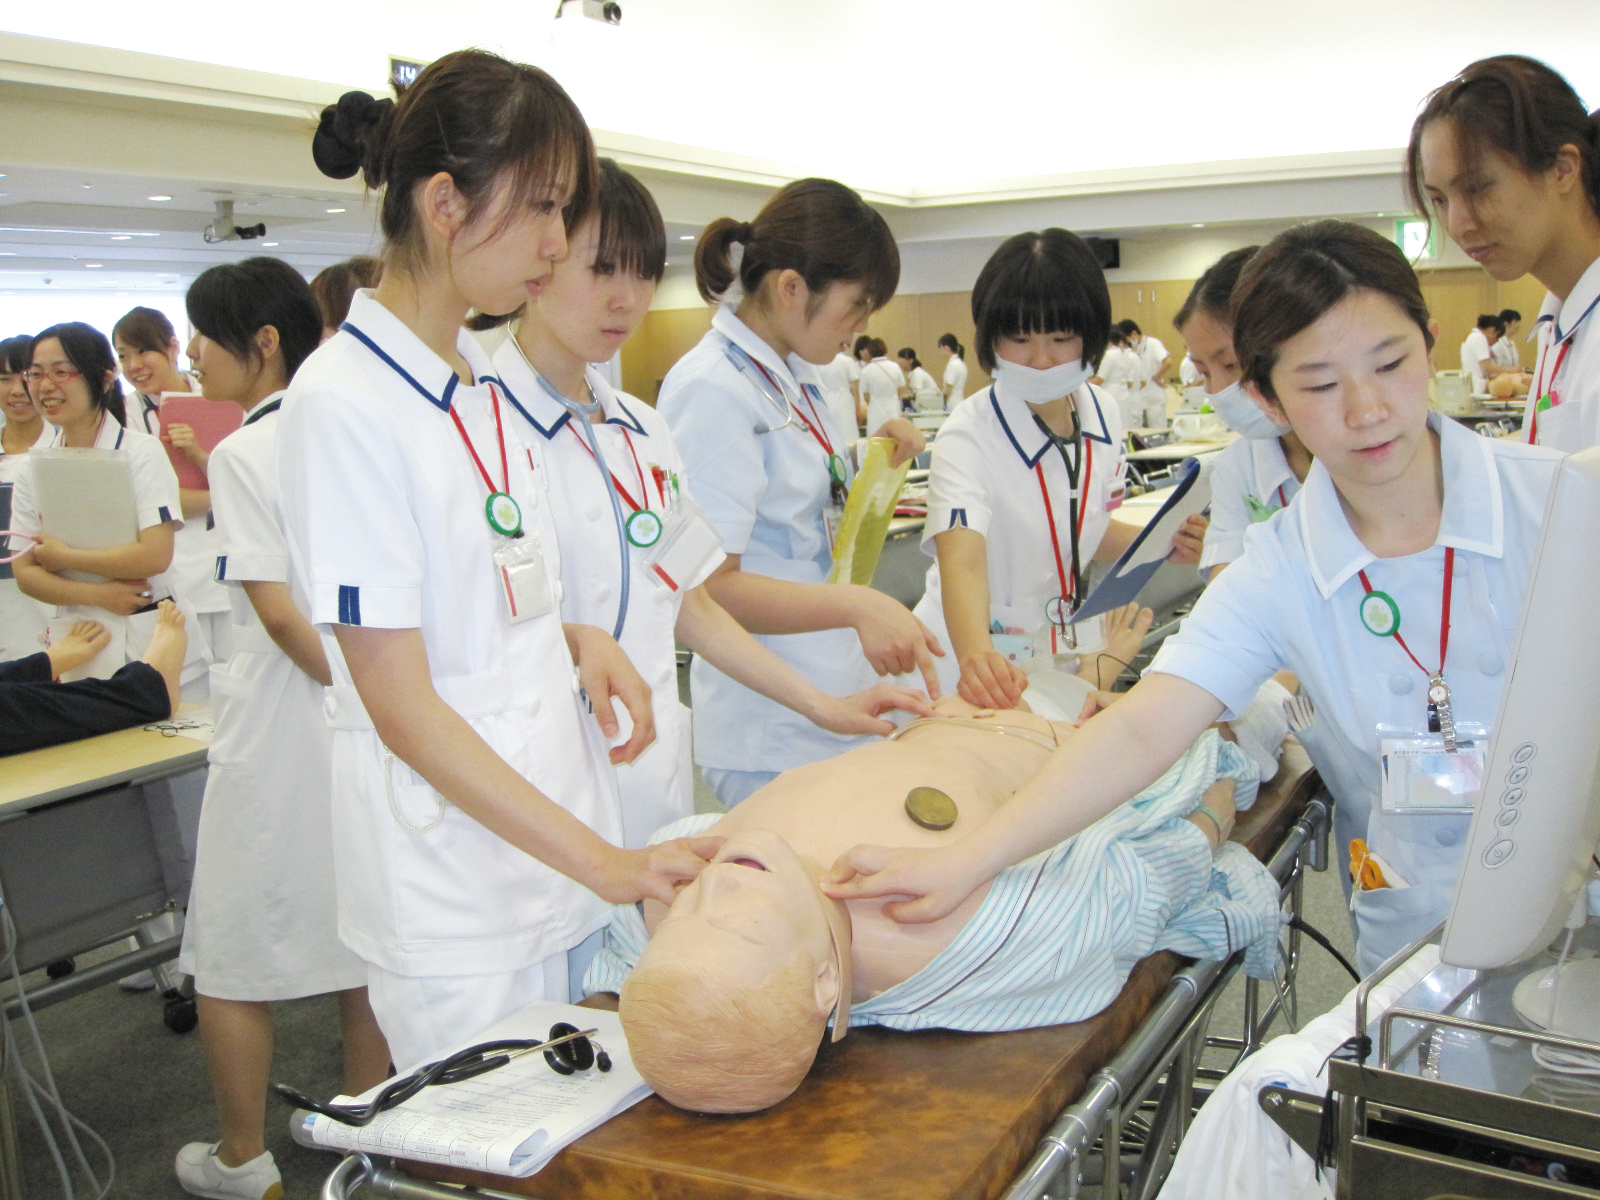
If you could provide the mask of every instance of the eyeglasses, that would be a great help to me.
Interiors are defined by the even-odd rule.
[[[306,1109],[347,1125],[361,1127],[370,1124],[378,1115],[403,1103],[430,1085],[462,1082],[501,1067],[520,1055],[540,1049],[552,1071],[565,1076],[596,1066],[602,1072],[609,1072],[613,1062],[598,1042],[590,1040],[597,1029],[580,1030],[565,1021],[552,1026],[547,1040],[505,1039],[477,1044],[423,1067],[384,1086],[373,1099],[364,1104],[338,1105],[319,1102],[284,1084],[272,1084],[272,1092],[295,1107]]]
[[[158,732],[164,737],[176,737],[181,732],[203,729],[207,727],[206,722],[188,718],[178,718],[166,722],[154,723],[142,727],[144,732]]]
[[[31,368],[21,373],[29,387],[35,386],[47,377],[56,385],[63,385],[81,376],[82,372],[74,367],[66,365],[56,365],[47,369]]]

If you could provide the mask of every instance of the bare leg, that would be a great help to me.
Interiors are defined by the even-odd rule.
[[[197,999],[203,1048],[223,1131],[217,1155],[223,1166],[238,1167],[263,1153],[266,1101],[273,1049],[273,1026],[268,1002],[224,1000],[199,994]]]
[[[187,637],[184,614],[171,600],[160,602],[158,619],[142,660],[161,674],[167,686],[173,712],[177,711],[180,700],[180,674],[187,648]]]
[[[371,1008],[365,986],[337,992],[342,1024],[344,1068],[344,1092],[349,1095],[357,1095],[377,1085],[391,1074],[389,1049]]]

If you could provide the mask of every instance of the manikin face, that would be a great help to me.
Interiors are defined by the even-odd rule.
[[[115,339],[114,346],[122,374],[138,392],[152,395],[176,368],[177,345],[175,339],[169,351],[155,350],[139,350],[120,339]]]
[[[202,394],[209,400],[228,401],[238,403],[247,399],[260,373],[260,365],[243,361],[222,346],[197,332],[186,349],[195,373],[200,378]]]
[[[33,352],[32,367],[46,371],[61,369],[69,371],[72,377],[59,382],[48,375],[42,376],[33,386],[35,400],[45,419],[55,426],[70,426],[86,420],[95,414],[89,384],[68,358],[58,338],[48,338],[38,343]]]
[[[1233,343],[1232,328],[1204,311],[1192,315],[1181,331],[1189,350],[1190,357],[1201,375],[1208,393],[1216,394],[1239,380],[1241,373],[1237,355]]]
[[[646,315],[657,286],[655,280],[603,264],[596,265],[600,223],[597,217],[586,221],[573,235],[569,256],[556,264],[537,301],[540,321],[563,347],[584,362],[604,362],[612,358]]]
[[[448,274],[462,296],[477,311],[499,314],[515,311],[531,297],[536,298],[551,277],[555,261],[566,256],[568,247],[562,209],[571,199],[571,187],[558,191],[553,189],[532,206],[501,188],[479,217],[458,230],[448,252]]]
[[[1081,361],[1083,354],[1083,339],[1075,333],[1058,331],[1046,333],[1031,333],[999,336],[996,341],[995,352],[997,357],[1006,361],[1039,370],[1045,370],[1055,366]]]
[[[815,871],[807,867],[783,838],[765,829],[744,829],[731,836],[698,878],[680,893],[654,932],[639,966],[683,965],[698,971],[713,971],[737,983],[757,988],[802,951],[818,966],[818,1011],[829,1013],[837,990],[832,942]]]
[[[1461,155],[1454,119],[1433,120],[1421,133],[1420,154],[1424,195],[1449,237],[1497,281],[1508,282],[1537,271],[1556,241],[1569,234],[1558,178],[1563,172],[1559,164],[1544,173],[1530,174],[1512,156],[1486,146],[1478,163],[1468,163]]]
[[[865,322],[871,311],[864,284],[841,281],[830,285],[822,292],[814,311],[807,313],[810,306],[809,300],[816,298],[801,281],[799,285],[809,302],[801,305],[785,331],[794,353],[809,364],[824,365],[832,360],[840,343],[849,339]],[[870,360],[871,355],[868,351],[863,357]]]
[[[24,424],[35,420],[39,414],[29,393],[24,373],[19,372],[0,372],[0,417],[17,424]]]
[[[1400,480],[1411,470],[1428,468],[1421,455],[1426,445],[1427,383],[1433,369],[1422,331],[1390,297],[1365,288],[1348,295],[1313,324],[1283,344],[1271,376],[1278,403],[1259,398],[1272,417],[1291,426],[1309,451],[1324,464],[1340,487],[1374,488]]]

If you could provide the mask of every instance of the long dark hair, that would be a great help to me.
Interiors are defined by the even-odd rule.
[[[125,400],[117,376],[117,361],[110,340],[98,330],[84,322],[67,322],[50,326],[32,338],[29,353],[30,365],[41,341],[54,338],[59,341],[68,360],[81,374],[88,388],[92,408],[108,412],[121,425],[127,425]]]

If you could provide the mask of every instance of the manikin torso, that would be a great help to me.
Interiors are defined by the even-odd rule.
[[[959,837],[986,819],[1040,769],[1049,754],[1048,744],[1070,737],[1074,727],[1020,711],[988,712],[952,697],[939,703],[941,715],[972,718],[973,724],[944,720],[912,726],[894,740],[885,740],[834,758],[788,770],[719,820],[705,833],[726,836],[751,828],[769,829],[783,837],[818,878],[842,852],[858,844],[934,848]],[[854,1000],[865,1000],[912,976],[928,964],[965,926],[989,891],[987,883],[948,916],[927,924],[898,924],[882,912],[882,901],[852,901],[848,905],[853,926]],[[936,787],[956,801],[959,816],[951,829],[936,832],[915,824],[905,812],[906,793],[918,786]],[[646,925],[652,932],[667,909],[654,901],[645,902]],[[991,725],[1026,731],[1024,737],[980,727]]]

